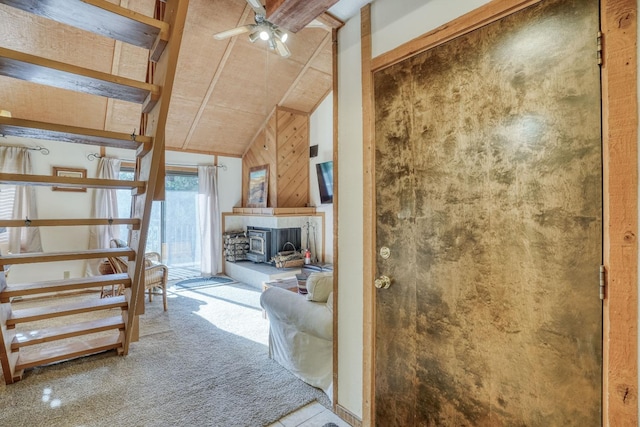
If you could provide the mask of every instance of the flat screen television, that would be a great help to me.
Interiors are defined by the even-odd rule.
[[[316,168],[319,188],[320,200],[321,204],[329,204],[333,202],[333,161],[328,161],[316,164]]]

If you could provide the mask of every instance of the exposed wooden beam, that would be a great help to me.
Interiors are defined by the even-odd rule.
[[[326,11],[338,1],[336,0],[316,0],[312,1],[304,0],[266,0],[267,20],[294,33],[298,32],[313,20]]]
[[[328,12],[326,12],[316,17],[316,20],[328,27],[332,29],[338,29],[344,26],[344,22],[339,19]]]

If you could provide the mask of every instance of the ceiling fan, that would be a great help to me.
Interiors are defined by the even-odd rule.
[[[266,10],[259,0],[246,0],[255,13],[254,19],[255,23],[241,26],[215,34],[214,38],[218,40],[222,40],[245,33],[249,33],[249,39],[252,43],[259,39],[263,40],[268,42],[270,48],[277,51],[280,56],[285,57],[289,57],[291,53],[285,43],[288,37],[288,34],[266,19]]]

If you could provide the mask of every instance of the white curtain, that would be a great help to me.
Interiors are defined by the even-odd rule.
[[[198,166],[198,180],[199,184],[198,201],[198,228],[200,232],[201,250],[201,272],[203,276],[208,275],[217,274],[221,269],[221,243],[220,216],[218,196],[217,177],[217,167],[213,166]]]
[[[92,208],[92,218],[118,218],[117,190],[111,189],[96,188],[94,191],[94,196]],[[119,238],[119,227],[116,225],[100,225],[98,226],[91,226],[89,232],[89,249],[109,248],[111,239]],[[119,175],[121,160],[117,159],[103,157],[99,159],[97,178],[102,179],[111,179],[115,180],[119,179]],[[100,274],[98,268],[101,260],[88,260],[85,275],[91,276]]]
[[[2,146],[0,149],[0,172],[14,174],[32,174],[32,167],[29,149],[20,147]],[[42,246],[38,227],[10,227],[9,233],[8,251],[12,253],[33,252],[42,252]],[[11,219],[34,219],[38,217],[37,213],[35,188],[31,186],[19,185],[15,187],[15,194]]]

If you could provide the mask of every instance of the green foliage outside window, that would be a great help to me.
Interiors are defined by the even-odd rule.
[[[167,174],[165,181],[165,187],[167,191],[191,191],[198,192],[198,180],[196,175],[179,175]]]

